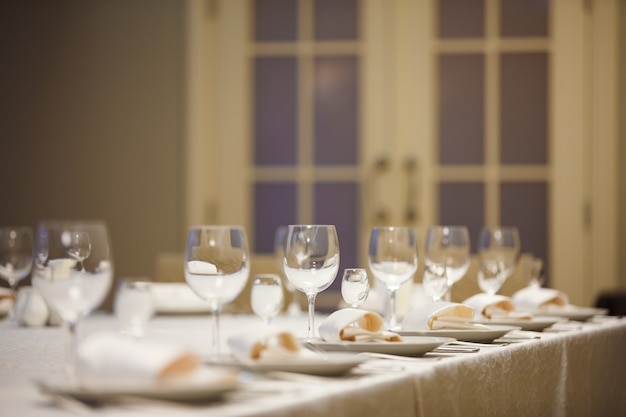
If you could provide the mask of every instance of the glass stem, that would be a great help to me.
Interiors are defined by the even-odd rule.
[[[213,309],[212,318],[212,334],[211,349],[211,353],[216,354],[220,354],[220,319],[219,321],[221,310],[219,306]]]
[[[397,325],[396,308],[396,299],[397,289],[390,289],[389,291],[390,295],[389,302],[389,330],[393,330],[395,329]]]
[[[77,352],[76,345],[77,320],[70,320],[66,321],[65,325],[67,329],[66,346],[66,371],[69,379],[72,384],[77,381],[76,362],[76,356]]]
[[[306,342],[311,342],[314,338],[314,309],[315,305],[316,293],[311,294],[307,294],[308,306],[308,330]]]

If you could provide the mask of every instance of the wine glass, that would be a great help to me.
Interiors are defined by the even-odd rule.
[[[274,254],[279,272],[284,279],[285,288],[286,288],[289,294],[290,301],[286,312],[291,316],[300,316],[302,312],[298,298],[298,294],[294,285],[286,277],[284,269],[284,261],[285,243],[288,229],[287,226],[280,226],[275,230],[274,245]]]
[[[349,268],[344,270],[341,285],[341,293],[344,300],[350,307],[357,309],[364,303],[368,296],[369,290],[369,280],[366,269],[361,268]]]
[[[499,272],[502,276],[503,283],[515,270],[520,250],[520,242],[519,233],[516,227],[501,227],[483,227],[480,233],[479,246],[480,260],[490,264],[497,261]],[[485,267],[493,270],[493,265],[489,265]]]
[[[148,322],[154,314],[154,303],[152,298],[150,278],[145,277],[131,277],[120,280],[118,285],[115,300],[114,310],[119,321],[122,333],[128,334],[136,338],[141,338],[145,333]]]
[[[449,288],[449,280],[446,273],[447,271],[445,265],[439,264],[429,264],[427,263],[423,272],[422,283],[423,288],[426,294],[431,297],[434,302],[441,300],[448,292]]]
[[[67,248],[67,254],[78,262],[79,262],[81,271],[84,271],[84,260],[89,257],[91,250],[91,244],[89,234],[84,231],[71,231],[62,237],[66,240],[64,243]]]
[[[371,233],[368,256],[369,265],[374,277],[386,284],[390,297],[387,317],[389,329],[397,328],[396,292],[403,284],[412,278],[417,268],[418,257],[415,231],[409,227],[374,227]]]
[[[15,297],[17,294],[17,289],[19,282],[27,276],[31,272],[33,260],[33,233],[31,227],[20,226],[16,227],[4,227],[0,228],[0,277],[7,281]],[[11,321],[15,321],[15,302],[10,310],[9,315]]]
[[[494,259],[485,258],[480,261],[478,272],[478,285],[483,292],[491,296],[495,295],[500,289],[506,279],[501,268],[501,263]]]
[[[284,265],[285,273],[290,282],[300,291],[306,294],[308,303],[308,329],[306,341],[309,342],[314,339],[314,312],[316,295],[330,286],[338,273],[340,259],[338,238],[335,225],[289,225],[285,246]]]
[[[240,294],[247,282],[250,270],[248,243],[244,228],[239,226],[221,226],[206,225],[190,227],[186,245],[184,270],[186,282],[197,295],[208,302],[212,311],[213,318],[211,352],[215,356],[219,355],[220,349],[220,343],[219,318],[223,305],[232,301]]]
[[[90,313],[100,305],[105,298],[111,286],[113,275],[113,263],[108,232],[105,222],[99,221],[62,221],[41,221],[38,225],[35,243],[35,264],[32,281],[33,285],[42,295],[51,309],[59,315],[67,330],[67,368],[71,379],[75,378],[75,354],[76,330],[79,320]],[[83,249],[77,249],[75,237],[80,237],[78,246]],[[89,250],[85,251],[87,239],[89,243]]]
[[[280,277],[275,274],[259,274],[254,278],[251,290],[251,304],[253,312],[260,317],[267,325],[271,325],[271,320],[279,314],[283,305],[283,291]]]
[[[428,228],[425,246],[425,262],[426,266],[433,265],[438,265],[439,267],[430,269],[429,273],[438,276],[442,275],[440,269],[443,268],[448,281],[447,289],[445,295],[446,300],[450,301],[452,286],[461,279],[466,273],[470,264],[470,244],[468,227],[462,226],[453,226],[439,225]],[[435,279],[430,274],[426,280]]]
[[[545,275],[543,273],[543,263],[542,259],[535,257],[532,254],[528,253],[523,255],[521,260],[522,274],[524,280],[528,287],[532,287],[539,288],[543,283],[545,279]]]

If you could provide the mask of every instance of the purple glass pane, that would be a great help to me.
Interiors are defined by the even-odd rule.
[[[508,53],[501,55],[500,97],[501,113],[500,133],[501,137],[501,162],[505,164],[546,164],[548,159],[548,57],[546,53]]]
[[[439,217],[438,224],[445,225],[462,225],[467,226],[470,234],[470,240],[473,254],[477,250],[476,245],[480,230],[484,224],[484,185],[481,183],[462,183],[441,183],[439,189]]]
[[[340,57],[321,57],[315,59],[314,101],[314,118],[315,162],[320,165],[349,164],[357,164],[358,148],[358,63],[356,57],[350,56]]]
[[[297,115],[297,60],[292,57],[264,57],[255,59],[255,100],[254,104],[255,120],[254,143],[255,155],[255,161],[257,165],[296,165]]]
[[[500,11],[500,30],[501,36],[506,37],[526,36],[533,37],[543,37],[548,36],[549,28],[548,30],[550,0],[501,0]]]
[[[462,55],[441,55],[439,59],[439,155],[440,163],[445,165],[460,164],[482,164],[484,159],[484,56],[480,54],[464,54]]]
[[[439,0],[439,36],[443,38],[466,37],[480,37],[484,36],[484,18],[485,14],[484,7],[484,0]]]
[[[274,237],[275,231],[279,226],[297,223],[296,219],[297,207],[296,199],[297,197],[297,188],[295,184],[291,183],[256,183],[254,187],[254,252],[264,254],[273,254]]]
[[[255,30],[254,35],[256,41],[292,41],[297,39],[297,31],[298,1],[292,0],[256,0],[254,3],[254,18]]]
[[[359,189],[357,183],[317,183],[315,187],[315,204],[314,221],[318,224],[332,224],[336,226],[340,245],[340,271],[346,268],[358,267],[359,227],[360,218]],[[330,287],[334,291],[339,291],[342,282],[339,276]]]
[[[358,36],[358,8],[359,4],[358,0],[315,0],[315,38],[318,40],[355,40]]]
[[[544,260],[545,264],[545,271],[549,270],[548,246],[549,231],[548,216],[549,211],[548,202],[548,185],[542,181],[534,183],[501,183],[500,197],[501,213],[501,224],[508,226],[517,226],[520,234],[521,252],[530,252]]]

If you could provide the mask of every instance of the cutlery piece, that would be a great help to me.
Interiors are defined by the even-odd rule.
[[[471,346],[460,346],[442,345],[432,351],[432,352],[439,353],[474,353],[479,351],[481,347]]]
[[[367,357],[383,359],[397,360],[400,361],[416,362],[428,360],[441,360],[441,357],[429,357],[423,356],[417,357],[403,356],[390,354],[371,352],[362,352],[357,355],[367,356]]]

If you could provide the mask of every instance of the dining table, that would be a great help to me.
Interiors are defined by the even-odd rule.
[[[335,416],[626,416],[626,317],[595,316],[585,321],[563,320],[542,331],[515,330],[491,343],[467,343],[472,349],[458,351],[431,351],[419,356],[365,355],[362,362],[341,375],[325,376],[283,371],[255,372],[248,369],[235,369],[238,380],[236,387],[209,401],[181,402],[155,398],[91,403],[75,401],[68,397],[51,395],[42,391],[40,381],[47,379],[63,379],[66,371],[66,334],[60,326],[22,327],[8,320],[0,321],[0,417],[11,416],[47,417],[80,414],[104,416],[296,416],[300,417]],[[221,364],[203,359],[209,358],[211,316],[207,314],[156,315],[150,322],[145,337],[155,340],[173,341],[196,352],[207,371],[221,369]],[[245,314],[224,314],[221,318],[220,348],[224,354],[229,348],[226,342],[232,335],[255,331],[262,323],[257,316]],[[82,320],[78,327],[78,343],[96,332],[118,332],[119,322],[112,314],[96,313]],[[275,318],[272,325],[288,330],[298,337],[306,335],[307,319],[304,315],[296,316],[282,315]],[[315,318],[318,325],[326,317],[319,313]]]

